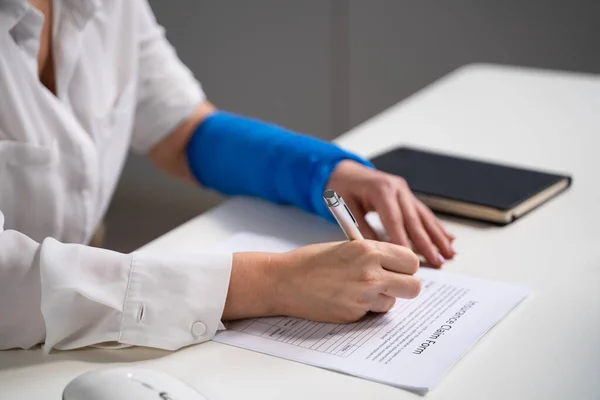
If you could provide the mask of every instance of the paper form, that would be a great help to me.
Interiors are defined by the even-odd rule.
[[[422,279],[422,291],[417,298],[410,300],[398,299],[395,306],[387,313],[371,313],[356,323],[346,324],[321,323],[288,317],[277,317],[240,320],[227,324],[227,330],[215,335],[215,341],[240,347],[353,375],[423,393],[433,388],[458,359],[475,344],[477,340],[529,294],[529,290],[524,287],[466,277],[437,270],[423,268],[416,274]],[[217,251],[260,251],[281,252],[288,251],[301,245],[280,239],[248,233],[239,233],[220,245]]]

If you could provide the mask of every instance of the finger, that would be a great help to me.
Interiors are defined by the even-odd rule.
[[[406,231],[405,231],[402,213],[395,194],[387,193],[386,194],[378,197],[374,202],[375,210],[379,215],[387,234],[392,242],[399,245],[411,248]]]
[[[457,238],[452,234],[439,222],[439,220],[438,219],[438,223],[441,228],[446,236],[448,238],[450,242],[452,242]]]
[[[396,274],[388,271],[383,271],[384,273],[382,276],[383,282],[383,294],[398,298],[411,299],[417,297],[421,291],[421,281],[418,277],[414,276]]]
[[[383,312],[387,312],[395,305],[396,299],[395,297],[382,294],[378,294],[377,298],[374,301],[371,307],[370,311],[382,313]]]
[[[417,201],[416,205],[419,212],[421,221],[425,229],[434,243],[440,251],[443,256],[448,259],[453,257],[455,253],[452,248],[450,241],[439,223],[437,217],[423,204]]]
[[[430,214],[435,218],[436,223],[443,233],[448,239],[451,244],[456,238],[453,234],[448,231],[441,222],[435,215],[431,209],[421,201],[422,200],[417,199],[417,203],[420,209],[423,209]],[[455,250],[454,253],[456,253]]]
[[[380,264],[385,269],[392,272],[411,275],[417,272],[419,267],[420,261],[416,254],[411,250],[406,247],[386,242],[378,242],[377,247],[379,250]]]
[[[352,213],[354,217],[357,222],[359,229],[365,239],[374,240],[378,239],[377,235],[371,227],[367,222],[365,218],[366,213],[363,207],[360,206],[352,201],[348,201],[346,204]]]
[[[452,242],[457,238],[455,236],[446,229],[439,219],[439,218],[436,217],[436,222],[437,224],[451,243]],[[423,204],[424,207],[428,209],[431,214],[435,216],[435,215],[428,207]]]
[[[417,203],[419,207],[419,208],[426,209],[429,213],[435,217],[436,221],[437,224],[449,241],[452,242],[455,240],[455,236],[446,229],[441,222],[435,215],[430,208],[421,201],[421,200],[417,199]]]
[[[406,228],[414,245],[416,251],[422,254],[428,262],[433,266],[439,267],[446,261],[439,252],[431,240],[427,232],[421,222],[420,216],[416,207],[416,200],[407,185],[407,187],[399,193],[398,198],[401,207]]]

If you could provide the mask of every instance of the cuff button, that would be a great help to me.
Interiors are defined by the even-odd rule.
[[[207,329],[206,325],[203,322],[197,321],[193,323],[191,331],[194,337],[198,338],[199,337],[205,334],[205,333]]]

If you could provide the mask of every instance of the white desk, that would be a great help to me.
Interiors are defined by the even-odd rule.
[[[434,399],[532,399],[599,398],[600,392],[600,170],[600,77],[479,65],[460,69],[339,138],[339,144],[367,157],[399,144],[408,144],[522,165],[572,173],[575,182],[570,190],[511,226],[499,229],[447,219],[448,226],[457,236],[458,257],[446,269],[460,273],[503,281],[521,282],[533,288],[534,294],[484,337],[427,397]],[[140,348],[115,351],[86,350],[43,355],[39,350],[0,352],[0,399],[58,399],[66,383],[80,373],[91,369],[133,362],[167,372],[195,386],[212,399],[315,399],[348,398],[406,399],[419,397],[399,389],[215,343],[210,342],[172,353]],[[183,249],[217,242],[233,232],[249,228],[258,216],[244,213],[245,200],[236,199],[195,219],[149,244],[146,248]],[[339,235],[337,227],[309,218],[297,229],[300,236],[312,235],[312,240],[328,240]]]

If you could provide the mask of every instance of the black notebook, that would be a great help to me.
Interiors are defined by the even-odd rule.
[[[401,147],[374,157],[371,161],[378,170],[404,177],[415,195],[433,210],[436,211],[502,225],[508,224],[556,196],[571,185],[572,177],[568,175],[521,168],[484,161],[432,152],[406,147]]]

